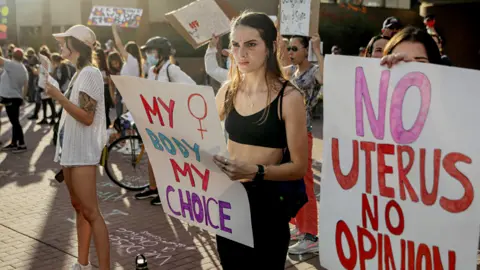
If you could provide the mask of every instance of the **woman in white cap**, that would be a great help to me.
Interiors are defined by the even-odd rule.
[[[75,25],[63,33],[53,35],[60,43],[62,57],[69,60],[76,65],[77,71],[64,95],[61,91],[47,82],[46,93],[59,102],[65,111],[60,118],[58,141],[55,156],[55,161],[59,162],[70,194],[72,204],[76,212],[78,243],[78,262],[72,266],[73,270],[91,269],[88,257],[91,237],[93,233],[100,269],[110,269],[110,252],[108,231],[104,220],[100,212],[96,192],[96,168],[100,161],[102,150],[106,143],[106,129],[103,80],[102,74],[96,67],[92,66],[92,53],[96,39],[94,32],[86,26],[80,25]]]

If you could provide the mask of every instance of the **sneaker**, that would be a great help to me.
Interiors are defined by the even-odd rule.
[[[13,144],[10,144],[2,148],[2,151],[10,151],[16,149],[17,149],[18,146]]]
[[[294,228],[290,230],[290,240],[293,241],[298,241],[303,239],[304,238],[304,234],[300,232],[297,228],[298,227],[294,227]]]
[[[27,151],[27,149],[26,145],[22,145],[17,146],[14,150],[13,148],[12,153],[22,153]]]
[[[159,196],[155,197],[154,199],[152,199],[150,203],[151,203],[151,205],[157,206],[162,205],[162,203]]]
[[[89,264],[85,266],[80,264],[80,262],[79,264],[78,262],[73,265],[72,266],[71,270],[91,270],[92,268],[91,264],[89,262]]]
[[[144,189],[146,190],[139,193],[138,193],[134,196],[136,200],[141,200],[149,198],[155,198],[159,196],[158,194],[158,190],[156,189],[153,190],[148,187]]]
[[[45,125],[49,124],[47,120],[45,118],[43,119],[39,122],[36,124],[41,125]]]
[[[289,247],[288,253],[294,255],[302,255],[306,253],[314,253],[319,251],[318,240],[314,241],[306,239],[302,239],[293,245]]]

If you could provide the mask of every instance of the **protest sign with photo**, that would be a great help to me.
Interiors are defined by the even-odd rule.
[[[280,26],[280,31],[281,35],[290,35],[311,36],[318,33],[319,21],[320,0],[280,0],[279,10]]]
[[[115,23],[121,27],[126,28],[137,28],[139,27],[143,11],[142,9],[132,8],[111,7],[103,6],[94,6],[91,13],[87,24],[97,26],[110,26]]]
[[[420,63],[401,63],[391,69],[380,66],[379,60],[366,58],[328,55],[325,62],[324,108],[325,112],[321,199],[319,220],[321,265],[328,269],[476,269],[480,214],[480,199],[475,194],[480,191],[480,168],[477,164],[480,160],[479,127],[478,123],[480,92],[475,91],[480,83],[480,72],[471,70]]]
[[[197,0],[177,10],[165,14],[166,18],[175,30],[195,48],[197,48],[209,42],[213,34],[217,36],[220,36],[230,32],[230,20],[239,14],[224,0]]]
[[[217,154],[228,157],[224,136],[215,104],[214,93],[212,87],[172,83],[165,83],[133,77],[121,76],[112,76],[114,82],[134,119],[147,151],[149,159],[152,165],[164,211],[170,215],[198,227],[248,246],[253,246],[252,230],[248,197],[242,184],[236,181],[232,181],[213,163],[213,155]]]

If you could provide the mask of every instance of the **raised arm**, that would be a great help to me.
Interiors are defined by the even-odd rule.
[[[324,58],[322,54],[321,53],[321,47],[320,49],[321,40],[319,34],[316,34],[312,36],[311,43],[312,49],[318,61],[318,66],[319,68],[315,76],[319,84],[323,84],[323,80],[324,62]]]
[[[217,53],[217,46],[219,38],[214,36],[213,35],[211,41],[209,44],[204,59],[205,69],[207,74],[217,81],[221,83],[225,82],[228,78],[228,70],[220,67],[218,64],[216,55]]]
[[[112,24],[112,31],[114,38],[115,44],[117,48],[117,49],[124,60],[126,61],[128,57],[128,54],[120,37],[118,31],[118,27],[116,24]]]

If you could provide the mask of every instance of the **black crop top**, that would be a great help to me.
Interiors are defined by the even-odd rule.
[[[266,117],[266,119],[261,119],[266,108],[254,114],[246,116],[239,115],[234,106],[231,111],[226,117],[225,122],[225,128],[229,135],[229,139],[235,142],[243,144],[272,148],[278,148],[282,149],[287,148],[287,142],[285,124],[283,120],[281,120],[282,110],[282,103],[284,91],[288,82],[286,82],[283,86],[277,97],[269,104],[270,108]],[[279,118],[278,111],[280,111],[280,116]]]

